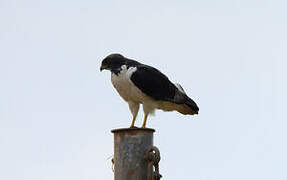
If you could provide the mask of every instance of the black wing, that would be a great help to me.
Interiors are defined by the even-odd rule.
[[[170,101],[174,98],[176,89],[175,85],[172,83],[170,81],[165,75],[158,70],[152,67],[144,65],[139,65],[138,67],[137,65],[137,70],[132,74],[131,79],[131,80],[142,92],[156,100],[161,100]]]

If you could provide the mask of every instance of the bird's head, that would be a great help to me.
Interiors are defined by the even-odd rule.
[[[102,63],[101,64],[100,71],[104,70],[104,69],[112,71],[115,70],[119,69],[120,67],[126,63],[125,57],[119,54],[112,54],[103,59]]]

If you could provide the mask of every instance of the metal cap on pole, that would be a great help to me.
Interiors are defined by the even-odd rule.
[[[155,131],[154,129],[146,128],[124,128],[120,129],[115,129],[111,131],[114,133],[114,156],[113,160],[114,164],[114,174],[115,180],[149,180],[158,179],[161,177],[158,171],[158,162],[160,159],[159,152],[157,148],[153,146],[153,134]],[[157,169],[157,173],[153,172],[153,166]]]

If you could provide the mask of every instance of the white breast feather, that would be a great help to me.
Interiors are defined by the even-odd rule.
[[[140,103],[144,103],[145,101],[149,101],[152,99],[148,97],[148,96],[141,92],[141,90],[136,87],[130,79],[130,78],[132,75],[137,69],[136,67],[131,67],[127,69],[127,67],[128,66],[124,65],[120,68],[122,69],[118,75],[112,73],[111,78],[112,83],[122,98],[126,101],[131,101]]]

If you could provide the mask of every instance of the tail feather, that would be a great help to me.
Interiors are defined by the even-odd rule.
[[[187,96],[186,95],[186,100],[184,104],[187,105],[190,109],[191,107],[191,110],[195,113],[193,114],[198,114],[199,109],[197,105],[192,99]]]
[[[192,115],[194,114],[198,114],[199,109],[197,105],[192,99],[188,97],[181,85],[177,83],[173,84],[175,85],[178,91],[176,93],[174,100],[175,103],[180,104],[180,107],[176,109],[179,112],[183,114],[188,114]]]

